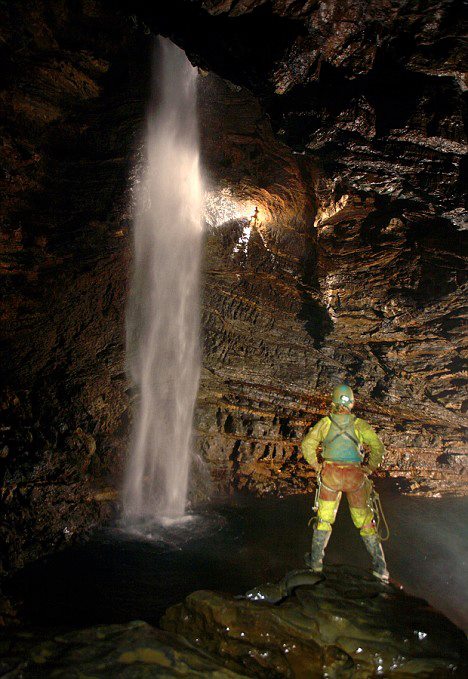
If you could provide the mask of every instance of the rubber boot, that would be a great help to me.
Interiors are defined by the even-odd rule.
[[[313,572],[318,573],[322,572],[323,568],[323,561],[325,549],[331,535],[331,531],[324,531],[315,529],[313,533],[310,557],[309,562],[309,566]]]
[[[367,550],[371,557],[372,561],[373,575],[383,581],[388,582],[389,579],[389,575],[381,542],[379,538],[375,533],[374,535],[361,536],[363,540]]]

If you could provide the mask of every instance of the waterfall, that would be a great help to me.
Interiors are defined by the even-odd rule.
[[[199,160],[199,146],[196,101],[197,71],[189,62],[184,52],[167,39],[158,38],[152,84],[152,98],[147,115],[146,152],[146,169],[137,188],[137,208],[134,223],[134,270],[127,311],[127,357],[130,375],[137,388],[138,398],[124,492],[124,513],[126,518],[175,519],[185,514],[192,440],[192,423],[200,373],[199,337],[200,259],[201,253],[203,194]]]

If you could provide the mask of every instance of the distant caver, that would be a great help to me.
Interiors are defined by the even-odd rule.
[[[354,403],[353,391],[346,385],[341,385],[334,388],[332,395],[332,407],[329,415],[321,419],[307,434],[302,442],[302,450],[304,458],[317,470],[319,485],[317,511],[311,549],[310,562],[311,569],[315,572],[322,572],[324,552],[331,533],[343,491],[346,493],[353,522],[358,529],[372,560],[373,574],[381,580],[388,580],[389,576],[379,534],[377,530],[371,498],[372,485],[366,475],[375,470],[381,463],[384,451],[384,445],[373,429],[365,420],[358,418],[351,413]],[[363,464],[362,444],[368,446],[370,450],[367,466]],[[317,448],[322,445],[321,463],[317,456]]]

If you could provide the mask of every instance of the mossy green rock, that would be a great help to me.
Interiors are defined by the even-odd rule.
[[[43,630],[31,632],[6,630],[0,638],[0,676],[22,679],[46,677],[92,679],[104,677],[112,678],[155,677],[161,678],[184,677],[205,677],[215,679],[226,679],[244,676],[223,667],[222,663],[201,650],[194,648],[184,640],[155,628],[143,622],[138,621],[126,624],[98,626],[62,634],[55,634]]]

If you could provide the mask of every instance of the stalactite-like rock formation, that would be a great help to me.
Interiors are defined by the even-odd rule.
[[[109,501],[117,495],[134,395],[125,375],[123,333],[130,244],[132,174],[139,161],[140,130],[146,104],[151,30],[171,36],[202,67],[218,74],[201,80],[202,142],[211,191],[228,189],[237,202],[260,207],[260,217],[246,238],[239,219],[221,223],[207,233],[203,308],[204,362],[197,415],[198,448],[218,488],[245,487],[257,492],[292,492],[310,489],[311,472],[298,453],[304,429],[324,412],[331,383],[346,378],[358,393],[357,411],[378,427],[388,448],[386,467],[416,490],[461,492],[467,487],[462,433],[466,408],[465,373],[462,201],[465,179],[460,2],[261,2],[210,2],[178,0],[153,4],[90,2],[66,7],[56,2],[2,7],[2,128],[1,339],[2,343],[0,449],[3,566],[6,570],[58,545],[109,515]]]

